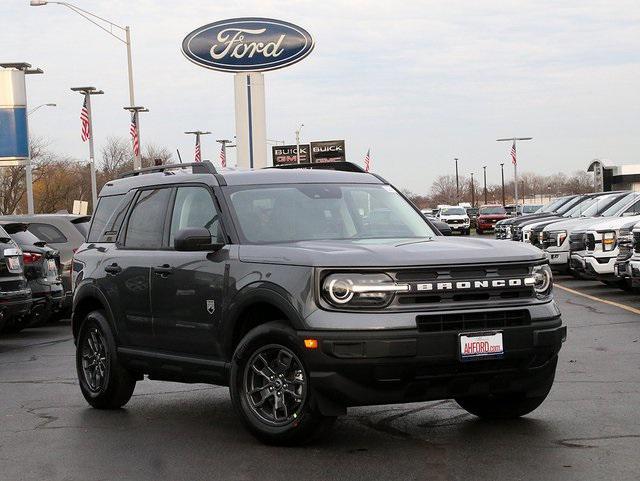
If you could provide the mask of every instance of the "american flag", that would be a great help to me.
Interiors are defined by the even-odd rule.
[[[370,168],[370,159],[371,161],[370,153],[370,149],[368,149],[367,153],[364,159],[365,171],[368,172],[369,172]]]
[[[510,153],[511,154],[512,162],[515,166],[517,164],[516,155],[516,143],[514,139]]]
[[[220,163],[222,168],[226,168],[227,164],[226,163],[226,154],[225,147],[224,143],[221,144],[220,159]]]
[[[91,137],[89,117],[88,104],[88,95],[85,95],[80,117],[81,121],[81,138],[84,143]]]
[[[140,148],[139,141],[137,121],[137,116],[135,112],[132,113],[130,128],[130,133],[132,138],[133,148],[133,152],[135,156],[138,156],[140,152]]]
[[[194,162],[201,162],[201,151],[200,140],[199,135],[196,135],[195,154]]]

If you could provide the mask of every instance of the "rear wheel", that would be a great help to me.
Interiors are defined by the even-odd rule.
[[[304,362],[299,340],[293,331],[282,323],[268,323],[252,330],[241,340],[233,356],[230,384],[230,391],[233,404],[245,425],[253,435],[267,444],[284,445],[298,444],[308,442],[318,435],[333,422],[336,418],[323,416],[313,408],[312,395],[308,371]]]
[[[82,393],[89,404],[95,408],[102,409],[118,409],[127,403],[131,397],[135,388],[136,380],[131,374],[118,360],[115,340],[108,322],[103,311],[97,310],[89,313],[85,318],[80,329],[77,343],[76,356],[76,365],[79,382]]]

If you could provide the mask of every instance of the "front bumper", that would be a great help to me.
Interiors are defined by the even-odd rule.
[[[470,224],[451,224],[447,223],[447,224],[452,231],[466,231],[470,229]]]
[[[423,401],[514,391],[532,391],[553,379],[558,353],[566,336],[566,328],[558,316],[547,320],[533,322],[526,326],[503,328],[504,356],[499,359],[487,359],[462,362],[459,357],[459,332],[420,332],[414,329],[382,331],[299,331],[299,339],[318,339],[318,349],[305,351],[305,359],[309,368],[314,392],[332,405],[341,407]]]
[[[569,264],[569,258],[570,254],[569,251],[545,251],[545,254],[550,264],[554,270],[564,268],[564,267],[568,268]]]
[[[616,262],[617,256],[609,257],[596,257],[592,255],[583,256],[576,254],[571,254],[570,263],[571,268],[588,276],[605,278],[610,277],[614,277],[614,267]]]

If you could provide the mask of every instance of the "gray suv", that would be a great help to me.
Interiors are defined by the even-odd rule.
[[[229,386],[234,407],[248,429],[265,443],[294,444],[311,439],[351,406],[411,402],[453,398],[470,413],[490,419],[520,417],[538,408],[550,391],[566,330],[552,295],[552,275],[542,252],[527,245],[475,239],[453,239],[441,236],[415,206],[385,180],[348,163],[299,165],[283,168],[218,173],[209,162],[148,168],[105,184],[86,241],[74,255],[74,294],[72,327],[77,349],[76,361],[80,387],[88,403],[97,408],[114,409],[128,403],[137,381],[144,379],[209,383]]]

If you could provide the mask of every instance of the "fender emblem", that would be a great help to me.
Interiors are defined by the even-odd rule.
[[[215,310],[215,301],[213,300],[206,300],[206,307],[207,311],[209,314],[213,314]]]

